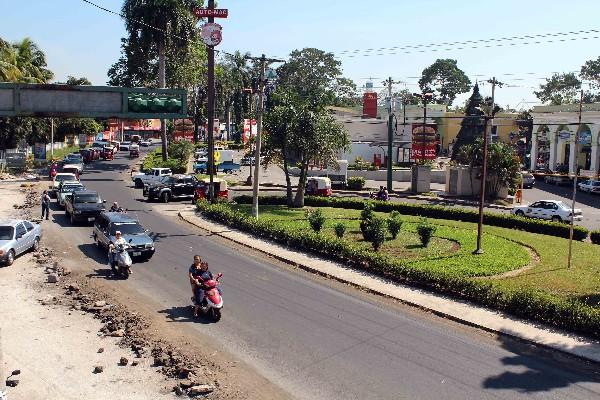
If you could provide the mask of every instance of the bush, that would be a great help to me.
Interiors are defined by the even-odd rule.
[[[297,231],[278,226],[273,221],[257,220],[242,212],[234,211],[226,204],[211,205],[205,201],[199,201],[196,207],[208,218],[286,245],[338,260],[351,262],[358,268],[362,268],[395,281],[424,288],[454,297],[474,302],[503,311],[508,312],[518,317],[526,318],[600,339],[600,309],[589,306],[579,301],[562,299],[555,295],[529,289],[519,288],[511,290],[496,286],[492,282],[453,275],[446,272],[429,270],[413,267],[409,262],[361,248],[349,242],[324,235]]]
[[[325,216],[323,214],[321,209],[312,210],[308,209],[306,211],[306,216],[311,227],[315,232],[320,232],[326,220]]]
[[[437,219],[444,219],[478,223],[478,211],[469,209],[409,203],[383,202],[374,202],[374,211],[383,212],[397,211],[404,215],[420,216]],[[569,238],[569,225],[565,224],[521,217],[507,214],[484,212],[484,224],[488,225],[520,230],[565,238]],[[365,203],[370,201],[358,199],[335,197],[320,197],[306,196],[304,205],[315,207],[333,207],[349,209],[363,209]],[[284,196],[262,196],[259,204],[270,205],[283,205],[287,204]],[[589,230],[576,224],[573,238],[578,241],[587,238]],[[251,204],[252,196],[237,196],[234,201],[243,204]]]
[[[338,238],[343,238],[344,234],[345,234],[346,228],[345,224],[341,222],[338,222],[334,227],[334,229],[335,233]]]
[[[436,227],[433,225],[428,223],[426,219],[424,219],[417,225],[416,229],[423,247],[427,247],[430,242],[431,238],[436,231]]]
[[[389,216],[387,220],[387,224],[388,230],[390,233],[392,237],[392,239],[396,239],[397,235],[401,229],[403,222],[401,218],[400,213],[397,211],[392,211]]]
[[[370,242],[373,240],[371,235],[373,231],[370,226],[373,218],[375,217],[374,210],[374,206],[372,202],[365,202],[363,206],[363,210],[361,212],[361,216],[360,229],[362,233],[364,240]]]
[[[600,244],[600,230],[595,230],[590,233],[590,236],[592,243],[596,244]]]
[[[378,217],[373,217],[368,226],[368,228],[370,231],[369,235],[372,239],[370,240],[374,250],[377,251],[385,241],[386,227],[386,222],[384,218]]]
[[[366,181],[364,177],[357,176],[355,177],[349,177],[347,180],[347,186],[349,189],[356,190],[361,190],[364,188]]]

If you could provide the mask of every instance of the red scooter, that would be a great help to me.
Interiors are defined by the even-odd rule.
[[[221,318],[221,313],[223,305],[223,301],[221,293],[217,287],[219,286],[219,279],[223,276],[220,272],[214,279],[204,281],[202,285],[202,290],[204,290],[204,299],[199,305],[200,311],[214,322],[218,322]]]

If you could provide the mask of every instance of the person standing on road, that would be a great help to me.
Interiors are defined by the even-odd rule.
[[[41,202],[42,210],[42,215],[41,217],[43,221],[44,217],[47,221],[49,218],[49,212],[50,198],[48,194],[47,190],[44,190],[42,194]]]

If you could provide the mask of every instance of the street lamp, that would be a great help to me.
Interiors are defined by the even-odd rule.
[[[244,88],[243,91],[244,93],[248,93],[250,97],[249,106],[249,123],[250,127],[249,132],[249,138],[247,139],[250,139],[252,135],[252,108],[253,98],[254,92],[255,94],[254,88]],[[252,162],[250,161],[249,171],[249,176],[247,180],[248,184],[252,184]],[[253,146],[251,144],[251,152]]]

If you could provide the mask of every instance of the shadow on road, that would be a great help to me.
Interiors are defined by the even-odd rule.
[[[487,378],[483,383],[483,387],[487,389],[515,390],[522,393],[546,392],[586,382],[600,383],[600,375],[597,369],[597,365],[589,364],[582,367],[583,363],[573,357],[552,351],[539,349],[534,346],[516,341],[500,335],[499,339],[502,343],[503,348],[514,354],[509,357],[505,357],[501,361],[507,368],[516,369],[523,372],[506,371],[496,376]]]
[[[551,194],[569,199],[571,199],[573,191],[572,189],[572,185],[566,186],[559,186],[548,184],[542,182],[536,181],[536,188],[540,190]],[[577,203],[583,204],[590,207],[596,208],[600,208],[600,196],[594,195],[587,193],[581,192],[579,189],[576,197]]]
[[[201,314],[198,318],[193,318],[193,311],[191,305],[186,306],[176,306],[166,309],[157,311],[162,314],[165,314],[168,319],[173,322],[190,322],[206,324],[210,324],[214,323],[209,319]]]

